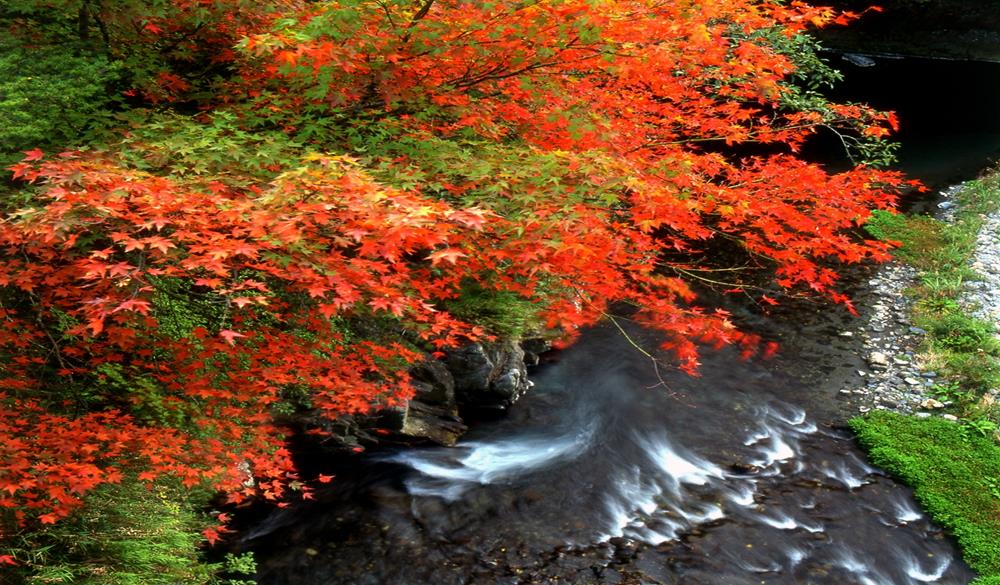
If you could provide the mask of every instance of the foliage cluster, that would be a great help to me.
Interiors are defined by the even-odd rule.
[[[83,75],[71,108],[42,116],[32,133],[43,133],[53,148],[31,148],[10,169],[20,191],[3,201],[0,239],[0,510],[0,537],[9,538],[68,518],[95,490],[138,482],[223,490],[233,504],[254,496],[279,501],[310,490],[291,465],[281,418],[304,407],[329,418],[401,404],[412,394],[407,372],[412,363],[460,343],[542,326],[570,338],[620,305],[634,306],[633,319],[663,332],[680,368],[696,372],[699,345],[739,344],[750,354],[757,340],[737,330],[725,312],[700,307],[693,284],[709,283],[773,302],[782,295],[813,294],[851,306],[837,288],[837,265],[888,258],[887,244],[858,235],[873,208],[890,209],[905,183],[898,174],[863,165],[836,174],[796,158],[797,149],[815,132],[834,130],[855,153],[880,153],[896,119],[861,105],[828,103],[803,78],[822,85],[835,78],[803,34],[806,28],[849,20],[851,16],[804,5],[733,0],[658,2],[397,0],[357,1],[134,0],[13,0],[0,9],[0,23],[16,41],[11,56],[40,48]],[[72,151],[77,119],[93,118],[115,122]],[[52,74],[38,96],[57,94],[65,78]],[[20,115],[29,107],[22,99],[5,110]],[[99,85],[124,94],[100,99]]]
[[[6,41],[0,41],[0,164],[9,165],[21,159],[20,151],[41,147],[65,148],[72,145],[81,146],[85,144],[83,137],[109,123],[111,105],[115,96],[114,86],[121,74],[120,65],[97,55],[77,55],[61,47],[50,47],[29,49]]]
[[[937,418],[920,419],[892,413],[876,411],[865,417],[852,420],[851,425],[873,462],[914,487],[916,498],[935,520],[957,537],[965,559],[980,575],[975,585],[988,585],[1000,582],[1000,493],[996,481],[1000,474],[1000,447],[992,439],[968,432],[966,427]]]

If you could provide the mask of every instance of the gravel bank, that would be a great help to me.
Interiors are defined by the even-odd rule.
[[[977,239],[976,247],[971,266],[980,276],[980,280],[967,282],[965,286],[965,293],[960,301],[978,318],[1000,325],[1000,213],[994,213],[985,217]]]

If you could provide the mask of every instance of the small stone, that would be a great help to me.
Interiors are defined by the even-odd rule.
[[[838,393],[846,395],[850,395],[852,392],[850,389],[844,388],[838,391],[840,392]]]
[[[920,374],[922,377],[932,379],[937,377],[939,375],[935,372],[931,371],[927,372],[924,372]]]
[[[937,409],[944,408],[945,404],[937,400],[932,398],[928,398],[920,403],[921,408],[928,409]]]
[[[931,414],[927,412],[918,412],[913,415],[917,418],[924,419],[928,418],[932,415]]]
[[[918,327],[914,326],[910,326],[912,327],[909,327],[909,331],[914,334],[921,335],[926,335],[927,331],[925,329]]]
[[[905,383],[911,385],[921,385],[922,383],[920,380],[912,377],[907,377],[903,379]]]
[[[884,368],[888,367],[889,363],[889,358],[885,353],[879,352],[872,352],[868,357],[868,363],[873,367],[879,367]]]
[[[894,357],[892,361],[896,365],[908,365],[911,363],[907,360],[902,358],[896,357]]]
[[[848,338],[853,337],[854,333],[850,331],[843,331],[839,333],[839,336]]]
[[[939,209],[946,210],[952,208],[956,205],[955,202],[949,201],[942,201],[937,204]]]
[[[867,372],[866,372],[862,370],[858,370],[857,372],[858,376],[863,377],[867,376]]]
[[[952,422],[956,422],[958,421],[958,417],[952,414],[943,414],[942,417],[944,419]]]
[[[858,410],[862,413],[866,413],[870,411],[871,410],[870,408],[865,406],[861,406]]]
[[[313,548],[306,548],[304,552],[308,555],[311,556],[317,556],[319,553],[319,551]]]

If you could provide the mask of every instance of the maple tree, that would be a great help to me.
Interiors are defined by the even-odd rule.
[[[858,235],[871,210],[891,208],[904,181],[897,174],[862,165],[836,174],[796,156],[799,147],[816,132],[829,132],[862,149],[879,144],[895,125],[893,116],[858,105],[828,103],[802,81],[828,76],[802,31],[851,17],[802,4],[743,0],[598,2],[580,0],[472,3],[453,0],[243,3],[173,0],[152,13],[139,1],[129,11],[96,13],[109,37],[158,56],[131,98],[177,111],[136,110],[120,136],[92,149],[48,153],[34,149],[10,169],[28,196],[14,198],[0,229],[0,505],[17,524],[51,523],[71,512],[87,491],[132,473],[145,482],[164,476],[225,491],[234,502],[253,495],[278,500],[309,489],[297,476],[284,441],[283,414],[307,407],[331,418],[401,404],[412,395],[406,369],[428,353],[501,332],[461,304],[475,294],[528,306],[532,322],[569,338],[623,303],[635,308],[633,319],[662,332],[680,367],[696,372],[698,344],[740,344],[752,352],[757,340],[735,328],[724,311],[699,307],[696,289],[705,283],[745,291],[766,303],[783,294],[814,293],[850,305],[836,289],[836,264],[887,259],[887,246]],[[773,275],[764,292],[739,275],[751,269]],[[204,73],[213,62],[225,69],[207,82]]]

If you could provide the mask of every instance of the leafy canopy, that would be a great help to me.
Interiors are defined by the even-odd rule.
[[[903,182],[898,175],[865,166],[834,174],[796,157],[797,148],[815,132],[831,130],[870,151],[895,125],[894,117],[857,105],[828,103],[796,79],[803,76],[823,83],[832,79],[803,35],[805,27],[848,19],[825,8],[745,0],[656,2],[585,0],[242,2],[132,1],[121,11],[104,2],[21,2],[7,20],[31,31],[23,43],[72,42],[128,72],[130,110],[120,110],[121,132],[84,150],[47,153],[35,148],[10,169],[24,188],[0,225],[0,407],[0,505],[19,524],[55,522],[81,503],[81,495],[128,472],[147,482],[165,475],[227,491],[232,502],[256,495],[277,500],[307,488],[294,472],[284,441],[284,415],[306,408],[330,418],[400,404],[412,395],[406,368],[432,351],[538,325],[570,337],[623,302],[636,308],[633,318],[662,331],[681,368],[696,371],[698,344],[740,344],[752,352],[757,340],[737,330],[724,312],[699,306],[695,288],[705,283],[746,292],[768,303],[781,294],[817,294],[849,304],[836,289],[836,264],[887,258],[887,244],[863,239],[857,229],[875,208],[890,209]]]

